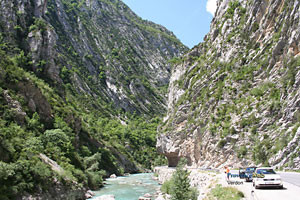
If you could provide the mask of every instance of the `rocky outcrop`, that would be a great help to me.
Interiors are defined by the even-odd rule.
[[[181,61],[173,68],[169,86],[168,113],[160,129],[157,144],[158,150],[168,158],[170,166],[175,166],[181,157],[185,157],[191,166],[219,167],[230,165],[237,167],[253,164],[267,164],[285,167],[299,168],[298,162],[299,152],[294,147],[299,141],[296,133],[299,126],[298,110],[300,57],[299,50],[300,31],[299,16],[299,1],[295,0],[289,1],[276,0],[272,1],[241,1],[227,0],[218,2],[218,8],[211,25],[211,31],[205,36],[205,41],[192,49],[189,53],[182,57]]]
[[[16,120],[20,125],[24,125],[25,121],[25,117],[27,116],[26,112],[23,111],[20,102],[19,102],[15,100],[9,95],[9,91],[5,90],[4,92],[3,90],[3,95],[5,100],[14,113],[15,115]]]
[[[60,67],[55,64],[55,58],[57,58],[57,49],[55,49],[57,37],[58,37],[54,30],[47,26],[45,22],[41,19],[36,19],[35,23],[40,24],[38,25],[42,27],[37,27],[37,29],[32,30],[28,35],[28,42],[30,47],[30,51],[32,54],[33,63],[32,64],[32,68],[35,73],[40,73],[42,72],[48,77],[52,80],[58,83],[62,83],[60,75]]]
[[[30,111],[34,113],[37,112],[42,120],[44,121],[46,125],[50,126],[51,123],[52,125],[53,118],[52,109],[50,104],[47,98],[42,94],[41,90],[32,83],[29,81],[22,81],[24,82],[19,82],[15,87],[19,89],[20,93],[24,98],[27,104]]]
[[[296,133],[292,140],[289,142],[288,143],[286,147],[284,148],[277,154],[270,159],[270,162],[274,164],[278,167],[284,166],[290,162],[292,162],[291,166],[289,166],[293,169],[294,168],[298,169],[300,166],[300,157],[297,155],[299,155],[300,147],[300,128],[298,128]],[[292,155],[292,157],[288,156],[285,155]]]
[[[45,155],[40,153],[40,155],[39,156],[42,161],[51,167],[51,169],[59,174],[63,174],[64,172],[63,168],[60,167],[57,163],[58,162],[56,162]]]

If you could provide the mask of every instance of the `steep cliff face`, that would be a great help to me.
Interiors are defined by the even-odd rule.
[[[152,114],[165,108],[165,94],[170,74],[170,65],[166,62],[175,56],[181,55],[183,51],[187,50],[173,34],[162,26],[143,20],[137,16],[121,1],[109,1],[89,0],[80,2],[68,0],[17,1],[3,1],[1,3],[1,31],[4,37],[20,46],[26,55],[31,54],[33,61],[30,67],[36,73],[58,84],[65,83],[75,87],[77,93],[91,96],[109,103],[113,102],[114,106],[127,112],[132,112]]]
[[[77,68],[80,72],[77,79],[75,73],[71,73],[70,78],[70,82],[77,86],[78,92],[98,97],[110,102],[114,102],[116,107],[128,112],[132,112],[152,114],[164,108],[165,96],[164,90],[167,86],[170,74],[170,65],[166,62],[175,56],[181,55],[185,48],[172,33],[163,27],[147,21],[143,20],[137,16],[121,1],[101,1],[95,0],[83,1],[77,4],[72,1],[58,1],[48,1],[48,9],[45,18],[54,28],[58,36],[57,47],[58,55],[67,56],[60,64],[60,69],[64,66],[70,71]]]
[[[224,165],[243,166],[254,164],[268,164],[283,167],[300,168],[299,146],[300,142],[299,114],[300,48],[300,2],[296,0],[275,0],[245,1],[219,0],[215,16],[211,24],[211,30],[206,36],[204,42],[195,47],[178,62],[172,71],[169,89],[168,113],[159,131],[157,146],[158,150],[168,158],[170,167],[176,165],[180,157],[186,157],[190,165],[212,167],[220,167]]]
[[[87,0],[83,1],[71,0],[0,0],[0,175],[0,199],[31,198],[30,193],[41,198],[66,199],[83,199],[86,188],[96,189],[102,185],[102,177],[114,173],[119,175],[125,172],[137,172],[150,167],[158,156],[155,150],[156,127],[160,120],[159,118],[166,108],[166,91],[170,75],[170,65],[168,61],[175,56],[180,56],[187,49],[172,33],[162,26],[143,20],[134,14],[121,0]],[[61,167],[64,173],[55,171],[46,161],[40,158],[41,153]],[[66,194],[60,194],[60,190],[66,190]]]

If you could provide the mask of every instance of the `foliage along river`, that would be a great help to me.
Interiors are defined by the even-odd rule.
[[[104,188],[100,189],[99,191],[95,191],[95,195],[94,198],[99,196],[106,195],[115,195],[115,199],[118,200],[138,200],[139,197],[142,196],[147,193],[151,194],[153,197],[156,192],[156,190],[160,187],[157,181],[153,180],[152,178],[153,174],[151,173],[145,173],[141,174],[135,174],[127,176],[120,177],[114,178],[110,178],[106,179]]]

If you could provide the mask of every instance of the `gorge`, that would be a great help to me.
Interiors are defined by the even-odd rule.
[[[141,172],[165,161],[156,151],[155,147],[157,126],[166,108],[166,94],[169,81],[171,64],[168,60],[181,55],[188,50],[174,35],[164,27],[142,19],[135,14],[121,0],[23,0],[19,1],[0,0],[0,157],[0,199],[34,198],[49,199],[83,199],[86,189],[97,189],[103,185],[103,178],[113,173],[118,174]]]
[[[86,190],[97,190],[103,186],[103,179],[113,174],[120,175],[147,171],[158,165],[176,166],[181,158],[186,158],[190,168],[220,168],[226,165],[236,168],[251,165],[269,165],[279,168],[300,169],[300,72],[300,2],[296,0],[218,0],[216,12],[211,24],[211,29],[202,43],[189,50],[173,33],[162,26],[142,19],[120,0],[0,0],[0,199],[85,199]]]

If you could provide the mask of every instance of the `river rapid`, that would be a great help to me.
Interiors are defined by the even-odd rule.
[[[105,184],[105,186],[98,191],[93,191],[95,192],[95,196],[90,199],[94,199],[99,196],[106,195],[114,195],[116,200],[136,200],[141,196],[142,196],[147,193],[151,194],[153,196],[160,187],[157,181],[156,181],[152,179],[153,173],[144,173],[140,174],[136,174],[114,178],[110,178],[106,179]]]

